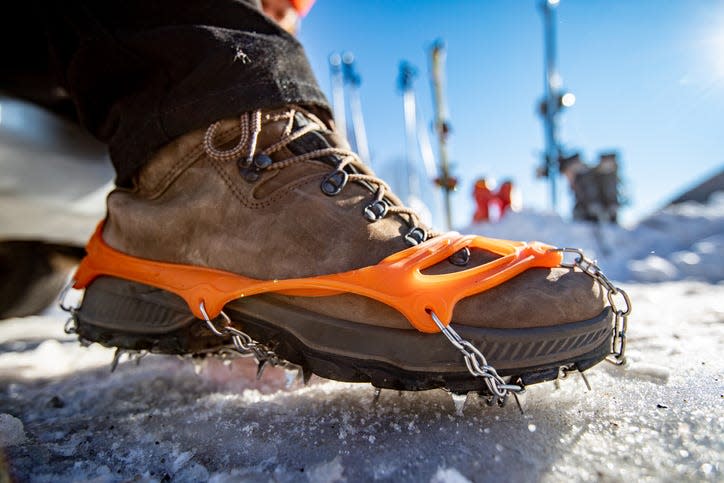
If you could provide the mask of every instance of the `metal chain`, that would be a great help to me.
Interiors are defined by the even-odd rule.
[[[79,307],[78,305],[72,306],[66,304],[66,298],[75,283],[75,280],[71,279],[66,284],[59,295],[58,302],[60,309],[69,314],[69,316],[64,325],[64,332],[69,335],[76,334],[77,320],[77,314]]]
[[[595,261],[586,257],[582,250],[574,248],[556,248],[551,250],[562,253],[563,259],[560,266],[566,268],[578,268],[592,278],[606,291],[607,297],[615,318],[610,356],[605,360],[616,365],[625,364],[626,337],[628,318],[632,309],[630,298],[624,290],[614,285],[603,273]],[[445,326],[434,311],[430,311],[431,318],[443,334],[463,355],[467,369],[475,377],[482,377],[490,393],[500,401],[505,401],[510,393],[517,394],[525,391],[523,384],[511,384],[501,377],[493,366],[489,365],[483,354],[470,342],[462,338],[450,325]],[[269,364],[286,368],[297,366],[281,358],[269,347],[253,340],[251,336],[233,326],[229,317],[222,310],[220,314],[224,323],[219,329],[209,317],[202,300],[199,308],[209,329],[220,338],[230,336],[236,353],[242,357],[255,357],[261,365]],[[70,307],[65,304],[65,297],[75,281],[70,281],[60,295],[60,307],[71,315],[65,325],[65,332],[75,333],[77,307]],[[568,254],[576,255],[574,261],[565,261]]]
[[[509,392],[516,393],[520,393],[525,390],[524,385],[510,384],[503,379],[497,372],[494,367],[488,364],[486,359],[483,355],[473,344],[468,341],[463,339],[450,325],[446,326],[444,325],[434,311],[429,311],[430,316],[439,329],[458,350],[463,354],[465,362],[469,372],[476,377],[483,377],[487,387],[492,395],[496,396],[504,401],[507,397]]]
[[[622,289],[614,285],[603,273],[595,261],[586,257],[582,250],[575,248],[558,248],[550,250],[562,253],[563,259],[560,265],[565,268],[578,268],[596,281],[606,292],[607,298],[614,314],[615,320],[611,345],[611,353],[606,360],[616,365],[622,365],[626,363],[625,353],[627,342],[628,317],[632,309],[631,301],[627,293]],[[566,255],[575,255],[575,259],[571,261],[566,261]]]
[[[563,254],[563,259],[560,266],[566,268],[578,268],[592,278],[606,291],[607,297],[615,318],[612,337],[610,355],[605,360],[616,365],[625,364],[626,336],[628,324],[628,318],[632,309],[630,298],[624,290],[614,285],[603,273],[595,261],[586,257],[582,250],[573,248],[557,248],[552,250]],[[466,365],[470,373],[476,377],[483,377],[490,393],[505,401],[509,391],[514,394],[524,391],[524,386],[506,382],[497,372],[493,366],[489,365],[480,351],[471,343],[461,338],[457,332],[450,326],[445,326],[434,312],[430,310],[430,315],[434,322],[451,343],[463,354]],[[575,260],[569,262],[565,260],[566,254],[576,254]]]
[[[267,346],[253,340],[251,336],[240,330],[233,327],[230,319],[227,314],[222,311],[219,313],[223,320],[223,324],[220,328],[215,325],[208,315],[205,308],[203,300],[199,306],[199,308],[209,329],[216,335],[220,337],[225,337],[230,336],[234,347],[234,351],[242,357],[255,357],[258,363],[287,368],[297,367],[297,366],[281,358],[272,350]]]

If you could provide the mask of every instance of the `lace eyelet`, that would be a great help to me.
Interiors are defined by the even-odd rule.
[[[471,254],[469,249],[466,247],[451,255],[448,259],[451,264],[462,267],[467,266],[470,261]]]
[[[237,163],[239,170],[239,172],[243,179],[249,183],[253,183],[257,181],[261,178],[261,171],[250,166],[251,164],[242,159],[240,159]]]
[[[245,170],[245,172],[242,172],[242,175],[247,182],[252,183],[253,183],[259,180],[261,176],[261,172],[254,170]]]
[[[271,157],[265,154],[258,154],[253,157],[253,164],[257,169],[262,170],[266,169],[271,165],[273,161]]]
[[[418,245],[426,240],[427,236],[427,232],[423,229],[419,227],[413,227],[404,237],[406,243],[410,246],[414,246]]]
[[[347,183],[350,176],[344,170],[336,170],[325,177],[320,186],[323,193],[328,196],[334,196],[340,193]]]
[[[252,164],[252,159],[250,158],[241,158],[237,160],[237,165],[240,170],[246,169],[250,167]]]
[[[375,201],[367,205],[364,209],[363,213],[365,218],[371,223],[376,221],[382,218],[387,214],[388,208],[388,203],[383,200],[375,200]]]

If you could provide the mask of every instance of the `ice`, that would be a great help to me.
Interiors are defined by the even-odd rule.
[[[630,374],[634,376],[649,378],[651,380],[659,384],[666,384],[668,381],[670,373],[669,369],[665,367],[642,363],[632,365],[632,366],[629,370]]]
[[[455,411],[456,416],[463,416],[463,412],[467,399],[467,394],[459,394],[451,393],[451,397],[454,405]]]
[[[336,456],[332,461],[321,463],[313,467],[307,474],[308,478],[311,483],[330,483],[343,482],[348,480],[343,476],[344,468],[342,465],[340,456]]]
[[[588,393],[577,377],[566,378],[557,392],[551,383],[529,387],[523,416],[512,403],[504,408],[488,408],[479,399],[469,401],[463,416],[456,416],[449,395],[441,390],[399,395],[387,391],[374,408],[370,406],[370,385],[313,380],[309,386],[285,387],[285,371],[271,366],[257,382],[255,364],[249,359],[236,361],[228,368],[219,361],[206,361],[204,372],[197,377],[190,362],[150,354],[140,367],[123,360],[114,374],[107,372],[113,351],[94,345],[86,349],[61,338],[62,351],[46,351],[36,341],[46,333],[37,323],[31,333],[16,330],[23,319],[6,321],[0,325],[0,340],[17,345],[16,357],[2,359],[0,410],[23,420],[27,441],[5,449],[11,474],[35,481],[84,480],[209,481],[360,481],[377,479],[403,481],[472,481],[488,480],[545,481],[607,479],[720,479],[724,418],[721,407],[723,365],[718,350],[724,342],[721,286],[699,282],[670,282],[656,285],[626,284],[637,305],[630,333],[630,365],[624,369],[602,364],[588,371],[594,392]],[[96,364],[73,365],[97,350]],[[62,319],[46,318],[45,325],[62,324]],[[55,396],[64,404],[51,403]]]
[[[440,468],[430,480],[430,483],[470,483],[471,480],[468,479],[460,473],[457,469],[453,468]]]
[[[624,368],[602,363],[587,371],[592,392],[574,374],[561,381],[558,391],[551,382],[527,388],[522,416],[513,402],[502,408],[486,406],[481,398],[470,398],[461,414],[443,390],[401,394],[386,390],[374,406],[372,386],[312,379],[309,385],[287,384],[286,372],[269,366],[257,381],[255,362],[247,358],[228,363],[212,359],[200,362],[204,370],[197,376],[191,362],[152,354],[139,366],[123,357],[113,375],[108,371],[114,351],[95,344],[85,348],[63,332],[64,314],[52,310],[42,316],[0,321],[0,434],[4,467],[11,480],[48,482],[65,481],[293,482],[304,481],[531,481],[722,480],[724,447],[724,357],[724,227],[722,223],[723,198],[718,196],[710,206],[687,204],[657,214],[636,228],[604,227],[600,233],[611,252],[605,255],[590,226],[564,223],[559,217],[521,213],[505,218],[501,224],[474,226],[477,231],[506,238],[539,239],[564,246],[582,246],[595,253],[606,273],[630,293],[634,306],[629,328],[628,363]]]
[[[0,448],[24,443],[27,439],[25,433],[23,423],[17,418],[9,414],[0,413]]]

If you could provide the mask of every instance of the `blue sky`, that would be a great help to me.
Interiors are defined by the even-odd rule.
[[[417,66],[419,73],[416,88],[422,116],[431,122],[433,113],[428,72],[428,48],[436,38],[443,38],[447,47],[447,97],[452,126],[451,155],[462,186],[454,196],[455,226],[467,225],[472,215],[472,182],[481,175],[514,179],[522,191],[525,207],[548,208],[548,185],[533,176],[543,144],[542,125],[533,108],[543,89],[542,23],[537,0],[397,0],[319,0],[303,23],[300,37],[324,91],[330,93],[327,59],[331,51],[353,51],[362,77],[361,95],[373,160],[377,167],[405,154],[402,100],[396,86],[398,64],[404,59]],[[576,94],[576,104],[562,116],[561,139],[567,147],[580,149],[591,162],[599,151],[615,148],[622,154],[623,174],[632,203],[622,214],[629,222],[646,215],[684,188],[724,165],[724,2],[712,0],[690,1],[561,0],[557,9],[559,70],[565,87]],[[560,213],[568,214],[568,193],[562,189]]]

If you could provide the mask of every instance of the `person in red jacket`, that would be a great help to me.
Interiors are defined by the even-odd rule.
[[[499,219],[502,219],[506,212],[511,209],[515,211],[515,206],[513,206],[513,194],[514,186],[511,180],[505,180],[501,185],[497,192],[496,201],[499,207]]]
[[[484,178],[479,178],[475,183],[473,195],[476,202],[476,210],[473,217],[473,222],[486,222],[490,220],[490,205],[496,198],[495,194],[491,190],[487,180]]]

